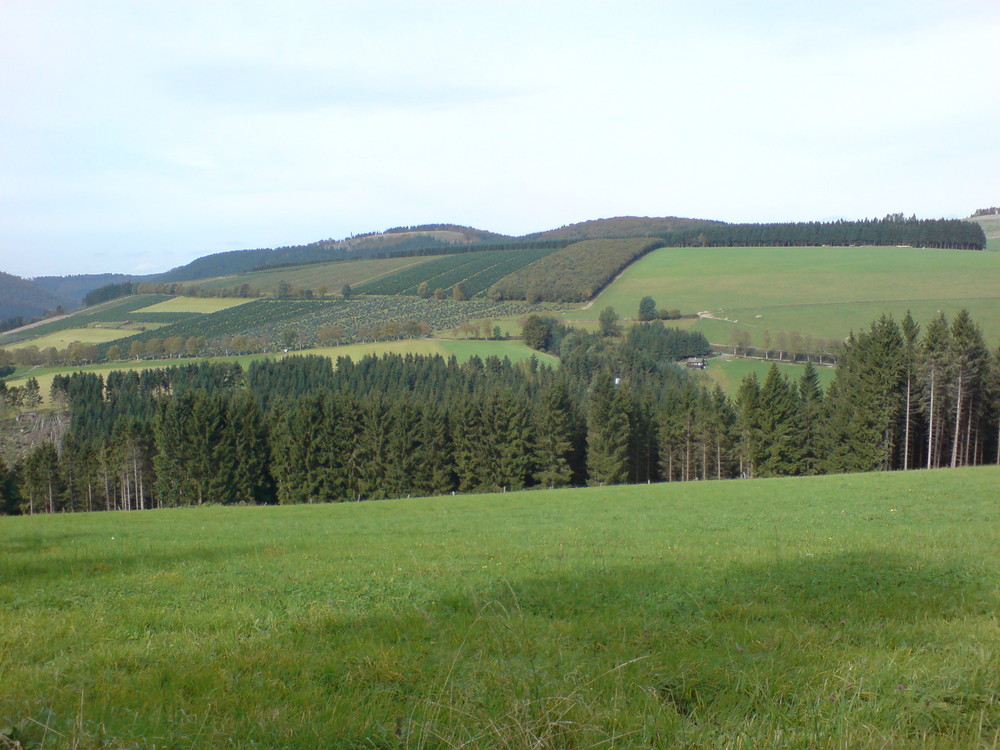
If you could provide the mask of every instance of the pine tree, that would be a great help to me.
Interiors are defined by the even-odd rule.
[[[798,427],[797,431],[799,444],[798,461],[798,473],[805,475],[814,475],[819,473],[822,459],[822,424],[825,418],[823,393],[819,381],[818,373],[812,363],[807,361],[798,385]]]
[[[588,484],[601,486],[626,482],[630,474],[629,449],[631,438],[631,428],[629,416],[631,409],[631,400],[627,387],[622,382],[616,383],[608,373],[602,373],[597,376],[591,389],[588,407],[587,460]]]
[[[743,378],[735,397],[736,417],[736,424],[738,432],[738,448],[740,468],[740,475],[749,478],[756,476],[758,465],[762,459],[762,436],[761,390],[759,381],[755,373],[751,372]]]
[[[539,400],[539,407],[535,415],[535,432],[536,436],[534,480],[546,488],[562,487],[570,484],[573,475],[572,458],[574,433],[576,432],[574,408],[567,385],[561,380],[555,380],[542,390]]]
[[[829,448],[825,469],[832,472],[885,470],[893,468],[894,449],[900,432],[899,418],[902,410],[904,365],[902,335],[893,318],[884,315],[856,338],[852,336],[846,344],[827,401],[830,417],[827,436]]]
[[[22,504],[22,512],[26,511],[30,514],[41,512],[54,513],[62,509],[63,481],[61,474],[58,454],[55,445],[50,441],[43,441],[32,449],[24,463],[21,488]]]
[[[978,325],[971,318],[967,310],[962,308],[952,322],[950,344],[953,389],[954,417],[950,464],[952,468],[975,461],[973,450],[974,441],[978,439],[978,422],[988,365],[988,352]]]
[[[951,330],[943,313],[939,313],[927,326],[921,345],[921,375],[923,395],[922,405],[927,421],[927,445],[926,468],[933,468],[941,465],[941,453],[947,417],[947,398],[952,375],[951,350]]]
[[[902,469],[908,471],[911,467],[911,457],[914,395],[917,372],[919,340],[920,328],[908,310],[901,324],[904,345],[903,352],[905,379],[904,417]]]
[[[758,476],[777,476],[798,473],[797,455],[801,447],[801,440],[797,430],[799,420],[796,395],[787,379],[781,375],[776,365],[772,364],[760,389],[759,404],[759,416],[761,451],[756,467]]]

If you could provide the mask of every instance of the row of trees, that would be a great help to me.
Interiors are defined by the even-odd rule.
[[[975,222],[942,219],[920,220],[913,216],[907,218],[902,214],[891,214],[882,219],[854,221],[756,224],[715,224],[679,229],[660,235],[668,246],[709,247],[770,246],[902,246],[949,249],[982,250],[987,245],[982,226]]]
[[[1000,461],[1000,353],[991,357],[973,320],[963,311],[950,322],[940,315],[923,330],[908,315],[900,324],[886,316],[846,342],[835,380],[825,394],[810,363],[794,383],[773,366],[763,380],[748,375],[733,400],[717,388],[707,388],[672,363],[700,352],[697,335],[664,327],[659,321],[631,327],[620,340],[547,324],[546,346],[563,357],[558,371],[528,362],[408,356],[331,361],[321,357],[296,357],[249,366],[203,364],[140,372],[80,373],[54,380],[53,396],[70,414],[70,429],[61,445],[41,442],[19,466],[2,470],[3,502],[8,512],[143,508],[217,502],[272,503],[314,502],[574,485],[792,475],[964,465]]]

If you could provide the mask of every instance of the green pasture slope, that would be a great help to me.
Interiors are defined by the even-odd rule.
[[[980,748],[1000,743],[1000,556],[1000,468],[603,488],[272,508],[210,508],[0,519],[0,725],[3,747],[98,748],[675,748]]]
[[[774,338],[779,331],[829,338],[844,338],[851,330],[860,331],[886,311],[900,319],[909,308],[918,322],[926,323],[941,310],[950,316],[967,307],[992,346],[1000,342],[1000,254],[990,252],[864,247],[798,247],[794,248],[665,248],[656,250],[628,267],[587,309],[565,313],[568,319],[595,320],[602,308],[612,305],[621,316],[635,316],[642,296],[652,295],[660,307],[690,313],[708,312],[719,320],[701,319],[694,327],[716,343],[729,343],[734,325],[749,331],[754,345],[762,346],[764,330]]]

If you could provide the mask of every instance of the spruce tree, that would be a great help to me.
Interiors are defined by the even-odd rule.
[[[811,362],[807,361],[798,384],[798,426],[797,431],[799,447],[798,454],[798,473],[805,475],[814,475],[819,473],[822,459],[822,424],[825,417],[822,389],[819,382],[818,372]]]
[[[913,318],[908,309],[906,314],[901,323],[901,329],[904,345],[903,352],[905,379],[904,416],[902,469],[908,471],[911,467],[911,454],[914,419],[914,398],[917,375],[919,340],[920,328]]]
[[[799,418],[796,394],[786,378],[782,376],[776,364],[772,364],[760,390],[759,409],[761,452],[756,467],[758,476],[777,476],[798,473],[797,454],[801,447],[801,439],[797,429]]]
[[[576,432],[574,408],[567,385],[563,380],[556,380],[546,386],[540,394],[539,406],[535,414],[535,433],[536,437],[534,480],[546,488],[562,487],[569,484],[573,476],[572,459],[574,433]]]
[[[946,317],[940,312],[928,325],[921,343],[921,352],[922,408],[926,416],[927,432],[926,468],[933,468],[941,465],[942,446],[944,441],[945,427],[948,416],[948,398],[953,371],[950,353],[952,348],[950,340],[951,332]]]
[[[755,373],[751,372],[743,378],[735,397],[736,417],[736,425],[738,432],[738,450],[741,476],[752,478],[756,475],[758,465],[762,459],[762,443],[761,436],[762,424],[760,383]]]
[[[980,328],[971,318],[967,310],[962,308],[952,322],[951,333],[952,399],[954,406],[953,429],[950,462],[951,468],[974,461],[973,450],[974,441],[978,439],[979,417],[988,365],[988,353]]]
[[[631,400],[626,386],[620,382],[616,383],[612,376],[602,372],[596,377],[589,396],[588,409],[587,458],[588,484],[601,486],[626,482],[630,474],[629,449],[631,438],[631,426],[630,422]]]

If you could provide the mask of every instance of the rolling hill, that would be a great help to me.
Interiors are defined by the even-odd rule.
[[[38,284],[7,273],[0,272],[0,321],[20,316],[29,319],[42,315],[46,310],[53,310],[61,306],[68,307],[74,306],[70,300],[49,290]]]

